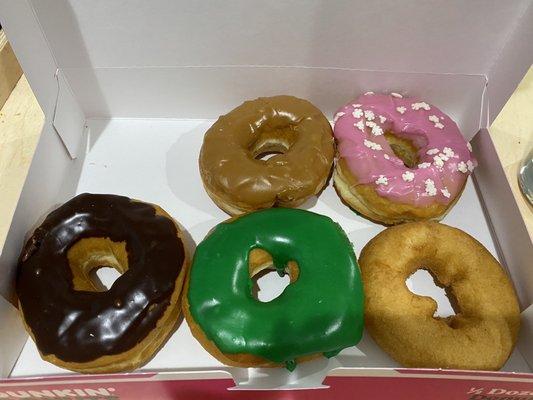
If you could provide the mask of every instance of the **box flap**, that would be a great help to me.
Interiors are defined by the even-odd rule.
[[[8,302],[0,296],[0,319],[3,323],[0,323],[0,336],[1,340],[0,345],[0,378],[6,378],[11,371],[28,337],[23,325],[17,309],[12,304]]]
[[[531,344],[531,338],[533,338],[533,304],[521,313],[521,323],[520,334],[519,339],[517,344],[524,358],[533,371],[533,347]]]
[[[514,21],[513,28],[505,39],[505,44],[494,60],[489,69],[487,74],[489,79],[488,92],[489,101],[490,105],[489,110],[489,123],[493,122],[528,70],[533,63],[533,2],[529,2],[529,6],[524,8],[520,17]]]
[[[62,73],[57,73],[57,65],[44,33],[29,1],[23,0],[13,2],[0,0],[0,11],[2,26],[6,31],[20,63],[34,93],[43,111],[46,121],[52,121],[54,127],[64,144],[71,157],[75,157],[77,148],[83,135],[85,117],[66,81]]]
[[[526,308],[533,303],[533,270],[529,267],[533,258],[533,250],[526,227],[516,203],[502,166],[498,161],[498,157],[488,131],[483,130],[474,138],[473,145],[479,164],[491,167],[485,168],[477,168],[473,175],[481,192],[481,197],[484,208],[491,210],[490,217],[491,229],[500,248],[498,252],[503,265],[507,267],[510,272],[521,306],[522,310]]]
[[[56,73],[56,77],[58,85],[57,102],[54,110],[52,123],[55,130],[61,139],[71,158],[76,158],[83,137],[83,133],[85,125],[85,117],[78,104],[63,73],[59,69]]]

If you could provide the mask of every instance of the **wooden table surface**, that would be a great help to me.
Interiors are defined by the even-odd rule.
[[[0,249],[2,248],[30,163],[44,119],[43,114],[24,76],[18,83],[0,113]],[[525,199],[518,188],[517,173],[520,163],[533,146],[533,67],[532,67],[491,127],[491,134],[496,144],[498,153],[517,201],[531,237],[533,237],[533,209]]]
[[[27,174],[29,167],[44,121],[44,115],[25,77],[22,76],[0,112],[0,253],[3,246],[21,190]]]
[[[495,144],[498,155],[503,166],[506,172],[507,177],[531,238],[533,238],[533,208],[527,201],[521,192],[518,185],[517,174],[521,163],[533,147],[533,65],[489,129],[491,136]]]

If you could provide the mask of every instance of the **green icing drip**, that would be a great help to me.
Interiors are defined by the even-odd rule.
[[[286,369],[290,371],[290,372],[294,371],[297,365],[296,361],[294,360],[287,360],[286,362],[285,360],[285,365]]]
[[[337,350],[327,351],[322,354],[327,358],[330,358],[334,357],[339,354],[342,349],[335,349]]]
[[[295,368],[295,358],[320,352],[327,356],[332,356],[347,347],[357,344],[361,338],[363,327],[363,292],[359,269],[351,244],[340,226],[327,217],[303,210],[275,208],[249,214],[230,222],[220,224],[198,246],[192,263],[188,296],[191,314],[210,340],[223,352],[230,354],[249,353],[277,363],[284,363],[290,371]],[[267,303],[258,302],[252,295],[252,280],[249,275],[248,264],[248,253],[255,248],[264,249],[271,254],[276,268],[281,274],[289,261],[294,260],[299,264],[299,278],[287,287],[280,296]]]

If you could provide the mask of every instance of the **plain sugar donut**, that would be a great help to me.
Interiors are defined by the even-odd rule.
[[[496,259],[476,240],[461,230],[434,222],[415,222],[388,228],[370,241],[362,250],[360,263],[365,294],[365,326],[379,346],[393,358],[406,367],[493,370],[501,368],[510,355],[516,341],[520,324],[518,303],[512,284]],[[456,315],[445,319],[433,317],[438,305],[432,298],[412,294],[406,286],[405,280],[418,269],[422,267],[430,272],[451,296],[450,302],[456,305]]]

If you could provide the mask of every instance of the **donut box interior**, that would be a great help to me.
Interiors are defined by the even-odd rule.
[[[268,2],[237,0],[226,2],[151,1],[131,0],[127,2],[48,0],[0,0],[0,19],[46,117],[42,132],[0,259],[0,378],[0,398],[10,398],[6,391],[55,384],[103,385],[103,380],[121,388],[117,398],[143,398],[139,393],[164,399],[177,395],[179,382],[198,383],[189,393],[218,396],[238,396],[238,389],[269,389],[324,388],[313,395],[345,397],[356,389],[362,394],[394,389],[399,399],[404,393],[428,393],[452,381],[463,399],[470,390],[490,387],[489,381],[533,390],[533,247],[517,208],[487,129],[533,61],[533,3],[529,1],[380,1],[314,1]],[[310,100],[331,119],[336,108],[368,90],[416,95],[436,105],[456,120],[465,137],[471,140],[479,165],[457,204],[442,221],[474,236],[500,261],[513,280],[520,301],[523,319],[519,343],[500,373],[403,369],[381,350],[366,333],[359,345],[342,351],[338,356],[300,364],[292,374],[284,369],[243,369],[226,367],[209,355],[191,334],[185,321],[149,363],[135,374],[83,377],[42,361],[32,340],[28,338],[17,312],[13,283],[17,258],[27,234],[51,210],[74,195],[85,192],[121,194],[160,205],[184,226],[198,244],[212,227],[228,218],[206,195],[198,171],[198,155],[204,134],[216,118],[248,99],[286,93]],[[302,206],[340,222],[357,252],[384,227],[360,217],[342,204],[330,183],[320,196]],[[441,317],[453,312],[443,293],[423,272],[407,280],[411,291],[438,299]],[[266,278],[260,295],[273,297],[278,284]],[[111,282],[113,273],[105,269],[99,276],[105,282]]]

